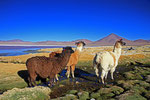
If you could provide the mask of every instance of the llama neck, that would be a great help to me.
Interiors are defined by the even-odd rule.
[[[61,60],[59,64],[60,64],[60,65],[65,67],[67,64],[69,60],[71,54],[64,54],[64,56],[59,60]]]
[[[79,46],[81,47],[77,47],[76,50],[77,51],[81,52],[83,48],[83,46]]]
[[[74,53],[79,59],[80,52],[82,51],[83,47],[77,47]]]
[[[79,50],[75,50],[74,54],[77,58],[78,56],[79,58],[80,52]]]
[[[117,48],[115,46],[113,51],[116,55],[118,59],[119,59],[119,58],[121,54],[121,48]]]
[[[57,61],[58,62],[60,62],[56,64],[58,64],[58,66],[53,68],[53,70],[55,70],[56,75],[58,73],[65,68],[69,60],[71,54],[67,54],[69,53],[65,54],[64,53],[63,57],[58,58]]]

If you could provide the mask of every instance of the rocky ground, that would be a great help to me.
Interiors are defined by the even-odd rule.
[[[150,46],[144,46],[140,47],[133,47],[134,50],[128,50],[128,48],[124,48],[122,54],[120,58],[119,63],[115,72],[114,75],[115,80],[111,80],[110,77],[110,72],[106,81],[106,84],[99,83],[92,66],[92,59],[96,52],[105,50],[109,51],[112,50],[112,47],[106,47],[86,48],[83,53],[83,54],[80,55],[80,59],[79,62],[76,67],[75,74],[75,79],[69,78],[71,79],[67,79],[65,74],[66,70],[64,70],[60,73],[59,77],[59,81],[56,82],[53,87],[50,87],[50,88],[38,81],[36,83],[40,83],[40,87],[42,85],[39,90],[32,88],[27,88],[26,90],[27,85],[26,80],[27,76],[27,72],[25,64],[26,59],[33,56],[47,56],[50,54],[46,53],[41,53],[24,55],[20,56],[4,57],[0,57],[0,91],[1,95],[0,96],[0,100],[47,100],[51,99],[58,100],[70,100],[74,99],[87,100],[111,100],[115,99],[120,100],[150,100]],[[28,95],[32,95],[33,96],[28,98]],[[51,51],[56,51],[55,49],[53,50],[48,50]],[[26,92],[19,92],[21,91],[28,91]],[[44,91],[48,91],[49,92],[44,92]],[[34,92],[37,91],[39,92]],[[28,99],[31,98],[33,99]]]
[[[96,82],[97,81],[93,78],[92,78],[93,80],[89,81],[88,80],[88,84],[83,82],[77,82],[71,84],[67,84],[66,86],[61,84],[58,88],[53,89],[52,88],[51,99],[56,100],[60,99],[61,100],[70,100],[74,99],[85,100],[91,99],[92,100],[130,100],[146,100],[150,99],[150,67],[148,66],[130,66],[132,67],[130,70],[123,72],[123,69],[121,72],[115,73],[115,78],[119,78],[112,81],[108,78],[107,84],[103,85],[100,83]],[[56,89],[58,89],[59,92],[56,92]],[[54,91],[52,90],[55,90],[55,93]],[[94,80],[95,80],[95,82],[93,81]],[[60,96],[62,97],[59,97]]]
[[[65,73],[65,69],[59,76],[59,80],[60,79],[57,83],[55,83],[53,87],[50,87],[50,88],[45,85],[40,86],[32,88],[28,88],[20,89],[15,88],[11,90],[9,90],[0,95],[0,100],[49,100],[49,99],[54,100],[149,100],[150,98],[150,66],[146,66],[142,65],[138,66],[133,65],[131,66],[122,66],[118,67],[114,75],[115,79],[116,80],[111,80],[109,74],[105,84],[99,83],[97,78],[93,73],[92,75],[93,72],[90,73],[77,68],[76,72],[75,73],[76,78],[75,79],[69,78],[71,79],[66,79]],[[28,96],[31,95],[33,96]]]

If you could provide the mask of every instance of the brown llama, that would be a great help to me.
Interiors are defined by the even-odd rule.
[[[49,78],[50,83],[50,87],[51,86],[54,80],[56,74],[58,74],[61,70],[65,68],[67,64],[72,53],[74,52],[71,47],[64,47],[62,52],[59,57],[50,58],[48,57],[42,56],[38,56],[27,59],[26,64],[27,69],[29,74],[28,81],[29,79],[29,84],[30,86],[34,86],[36,85],[35,81],[38,74],[41,78]]]
[[[74,53],[71,54],[69,61],[67,65],[67,74],[66,72],[68,79],[70,75],[70,69],[72,73],[72,77],[74,78],[74,75],[75,67],[78,62],[80,53],[83,49],[86,44],[82,41],[78,41],[80,42],[76,42],[75,45],[77,45],[77,47]]]

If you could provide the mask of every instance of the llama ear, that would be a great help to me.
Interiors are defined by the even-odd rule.
[[[72,47],[69,47],[69,49],[72,49]]]
[[[119,39],[119,41],[122,41],[124,39]]]
[[[67,49],[65,48],[67,47],[63,47],[63,50]]]
[[[83,46],[85,46],[86,45],[83,41]]]

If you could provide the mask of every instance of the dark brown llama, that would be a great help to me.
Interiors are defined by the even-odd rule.
[[[62,52],[59,56],[59,57],[50,58],[48,57],[42,56],[38,56],[30,58],[26,61],[26,65],[29,75],[28,79],[29,81],[29,86],[34,86],[36,85],[35,81],[38,74],[41,78],[49,78],[50,82],[50,84],[51,86],[53,82],[56,74],[59,74],[57,73],[61,72],[61,70],[65,68],[69,60],[71,54],[74,52],[71,47],[64,47]]]

